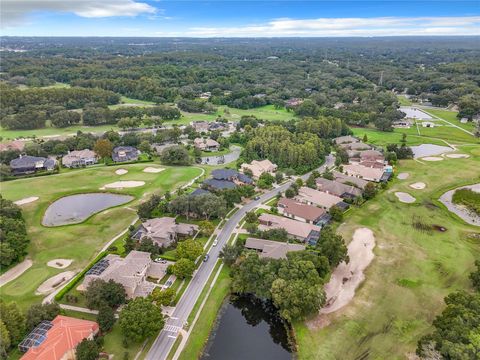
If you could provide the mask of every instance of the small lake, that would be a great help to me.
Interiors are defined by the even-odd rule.
[[[271,305],[255,298],[250,296],[232,296],[224,305],[217,319],[217,326],[212,333],[208,341],[202,360],[270,360],[291,360],[292,356],[285,324],[278,314],[277,310]]]
[[[52,203],[47,209],[42,220],[42,224],[46,226],[57,226],[80,223],[92,215],[108,208],[124,204],[134,199],[133,196],[113,194],[109,193],[90,193],[88,194],[80,194],[63,197]]]

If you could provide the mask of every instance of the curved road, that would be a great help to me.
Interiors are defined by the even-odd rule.
[[[220,251],[230,238],[235,228],[239,223],[245,214],[260,204],[275,196],[280,191],[285,191],[290,185],[293,180],[291,180],[286,183],[264,194],[257,200],[252,201],[241,208],[235,213],[230,218],[224,225],[217,237],[218,243],[216,247],[211,246],[208,253],[210,257],[207,262],[202,262],[177,305],[171,316],[166,322],[165,326],[151,347],[146,357],[147,360],[162,360],[166,359],[178,335],[178,333],[185,323],[214,268]],[[326,168],[334,165],[335,158],[330,154],[326,159],[325,163],[317,170],[322,173]],[[303,180],[307,179],[310,173],[300,176]]]

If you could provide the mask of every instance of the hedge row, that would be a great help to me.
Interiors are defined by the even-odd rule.
[[[86,273],[91,268],[100,260],[105,257],[108,253],[107,251],[103,251],[93,260],[78,274],[61,290],[55,295],[55,301],[59,302],[63,297],[63,296],[71,290],[80,280]]]

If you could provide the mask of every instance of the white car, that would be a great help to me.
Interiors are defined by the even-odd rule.
[[[215,246],[217,246],[218,242],[218,241],[219,240],[215,239],[212,245]]]

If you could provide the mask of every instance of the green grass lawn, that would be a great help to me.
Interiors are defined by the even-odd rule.
[[[410,173],[408,180],[394,180],[388,189],[358,209],[353,207],[338,230],[349,242],[355,229],[365,227],[372,229],[376,237],[375,258],[365,272],[366,279],[357,291],[354,300],[344,308],[329,317],[331,324],[322,329],[313,329],[300,322],[294,324],[300,359],[356,359],[360,358],[379,359],[404,359],[415,352],[417,340],[431,330],[431,322],[444,308],[443,298],[452,291],[471,288],[468,275],[474,268],[473,264],[480,251],[480,243],[467,237],[470,233],[479,233],[479,228],[467,224],[446,210],[436,199],[447,190],[469,183],[479,183],[480,146],[464,146],[459,148],[459,152],[471,154],[471,158],[459,160],[448,159],[435,163],[422,164],[411,160],[402,161],[395,171]],[[424,232],[413,229],[413,220],[431,225],[438,224],[447,228],[445,234],[438,231]],[[407,192],[418,200],[413,204],[400,203],[394,195],[395,190]],[[426,183],[427,187],[423,190],[414,190],[408,185],[419,181]]]
[[[379,131],[375,129],[369,128],[352,128],[353,134],[363,140],[364,135],[366,134],[368,139],[367,142],[371,144],[384,147],[388,144],[393,143],[399,144],[402,138],[404,132],[407,134],[407,146],[413,146],[422,144],[427,143],[439,145],[446,145],[443,141],[438,139],[422,137],[423,136],[418,136],[417,132],[416,127],[413,127],[409,129],[396,129],[392,132],[385,132]]]
[[[399,102],[401,106],[408,106],[412,105],[412,101],[408,99],[408,98],[403,95],[397,95],[397,99]]]
[[[467,133],[444,122],[436,121],[442,125],[431,128],[423,127],[419,125],[420,134],[423,136],[435,138],[444,140],[450,143],[458,144],[459,143],[480,143],[479,139]]]
[[[192,331],[188,340],[179,358],[181,360],[198,359],[207,341],[217,316],[217,314],[225,298],[229,293],[231,280],[229,276],[229,269],[225,265],[221,271],[213,288]]]
[[[459,119],[457,117],[458,112],[440,109],[422,108],[422,110],[431,115],[433,115],[450,122],[466,130],[473,132],[475,129],[475,124],[472,122],[468,122],[465,124],[461,123]]]
[[[149,195],[156,193],[160,194],[186,183],[202,172],[197,167],[169,167],[162,172],[154,174],[141,171],[150,164],[135,164],[106,167],[89,168],[65,172],[57,175],[15,180],[2,183],[2,194],[6,199],[15,200],[31,196],[40,196],[38,201],[22,206],[31,243],[28,252],[34,263],[32,267],[17,279],[2,287],[2,297],[8,301],[15,301],[24,309],[33,303],[41,301],[42,297],[34,295],[36,288],[49,277],[66,270],[80,270],[92,259],[105,243],[125,229],[136,217],[135,208],[141,200],[147,199]],[[147,182],[144,186],[116,191],[119,193],[132,195],[136,199],[124,205],[108,209],[91,217],[81,224],[47,228],[41,225],[43,214],[50,203],[63,196],[75,193],[94,192],[104,185],[119,180],[139,180]],[[73,264],[65,270],[54,269],[46,266],[47,261],[58,258],[74,259]],[[114,173],[117,168],[124,168],[128,170],[127,174],[119,176]]]

